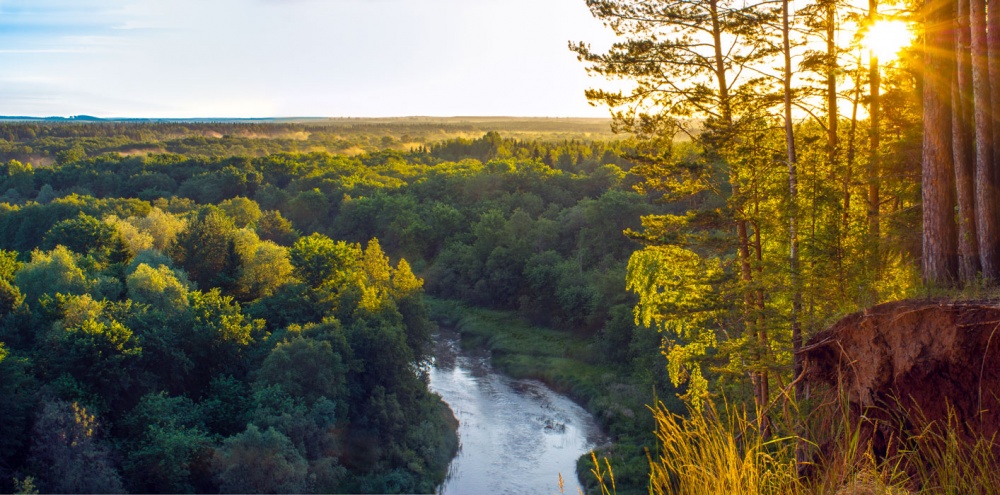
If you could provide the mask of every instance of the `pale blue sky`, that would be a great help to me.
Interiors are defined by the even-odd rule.
[[[415,115],[607,116],[607,110],[588,106],[582,91],[601,82],[587,77],[583,66],[567,48],[568,40],[583,40],[602,47],[610,42],[611,33],[591,16],[583,0],[0,0],[0,115],[91,115],[110,117],[404,116]]]

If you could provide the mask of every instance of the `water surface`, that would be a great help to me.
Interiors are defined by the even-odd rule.
[[[559,473],[564,478],[566,494],[578,494],[580,487],[575,473],[576,458],[605,442],[605,438],[591,415],[577,404],[535,380],[514,380],[495,371],[490,364],[488,355],[460,350],[458,336],[453,330],[442,329],[436,341],[435,363],[430,370],[430,389],[439,394],[450,407],[458,420],[459,451],[449,468],[448,477],[438,492],[445,495],[484,494],[541,494],[550,495],[559,493]]]

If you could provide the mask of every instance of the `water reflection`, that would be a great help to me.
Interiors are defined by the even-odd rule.
[[[593,418],[582,408],[567,398],[553,392],[539,382],[530,380],[513,380],[493,370],[486,355],[461,352],[456,332],[443,329],[437,339],[436,360],[430,371],[430,389],[439,394],[449,405],[460,423],[458,431],[460,443],[459,452],[450,465],[448,477],[439,492],[443,494],[558,494],[558,473],[563,475],[566,494],[577,494],[580,488],[575,473],[576,458],[605,441]]]

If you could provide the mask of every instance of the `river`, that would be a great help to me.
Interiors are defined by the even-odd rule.
[[[563,477],[565,494],[578,494],[580,489],[575,470],[577,458],[607,441],[594,418],[584,409],[566,397],[554,392],[538,381],[510,379],[493,369],[486,354],[460,350],[458,333],[443,328],[436,339],[435,361],[429,372],[431,390],[439,394],[450,407],[458,421],[459,451],[450,466],[447,478],[438,491],[442,495],[479,494],[539,494],[550,495],[559,493],[559,474]]]

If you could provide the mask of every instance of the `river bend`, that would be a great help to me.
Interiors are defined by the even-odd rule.
[[[593,417],[584,409],[566,397],[554,392],[540,382],[532,380],[514,380],[493,369],[486,354],[462,351],[459,345],[457,332],[443,328],[436,339],[435,361],[429,371],[430,389],[439,394],[452,410],[458,420],[459,452],[450,465],[447,478],[439,490],[442,495],[479,494],[539,494],[550,495],[559,493],[558,476],[563,475],[565,494],[577,494],[580,488],[575,472],[577,458],[604,442],[605,438]]]

